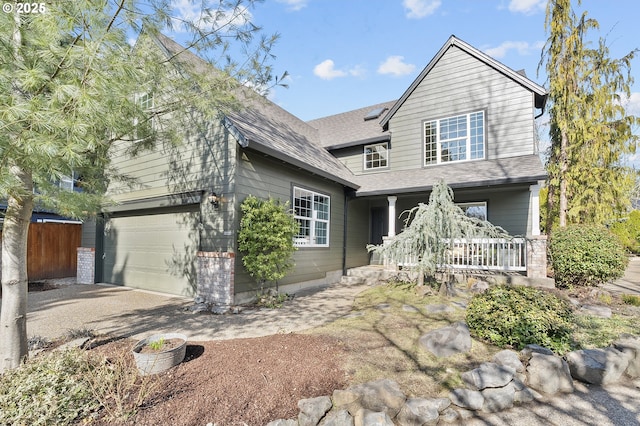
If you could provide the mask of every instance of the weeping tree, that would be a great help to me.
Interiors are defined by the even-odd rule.
[[[271,48],[278,36],[264,36],[262,29],[252,24],[250,11],[256,0],[200,0],[192,2],[175,2],[168,0],[67,0],[42,2],[38,10],[22,14],[23,2],[7,0],[0,15],[0,199],[8,205],[4,214],[2,246],[2,303],[0,321],[0,371],[17,367],[27,353],[26,308],[27,304],[27,248],[28,228],[34,205],[69,217],[84,218],[95,215],[105,201],[105,186],[118,181],[135,184],[109,166],[109,150],[114,145],[127,146],[126,154],[133,155],[161,144],[178,144],[180,131],[188,126],[194,110],[206,118],[217,118],[221,112],[237,106],[236,89],[247,86],[256,90],[267,89],[271,80]],[[179,33],[184,47],[168,55],[153,42],[163,31]],[[69,176],[78,176],[82,192],[63,191],[59,183]],[[215,72],[189,59],[192,51],[215,67]]]
[[[445,254],[451,248],[450,241],[456,238],[511,238],[505,230],[477,217],[470,217],[458,206],[454,202],[453,190],[443,181],[439,181],[433,188],[428,204],[421,203],[410,210],[402,213],[407,215],[404,229],[389,243],[376,246],[372,245],[368,246],[368,250],[378,253],[393,264],[403,264],[418,274],[418,285],[423,285],[424,275],[435,276],[436,272],[446,269]],[[441,283],[440,294],[452,294],[452,281],[449,273],[447,278]]]

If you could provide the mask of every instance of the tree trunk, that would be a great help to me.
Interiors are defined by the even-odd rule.
[[[559,226],[562,228],[567,226],[567,212],[568,208],[567,183],[567,176],[569,163],[568,148],[568,138],[566,130],[562,129],[561,132],[560,161],[559,186]]]
[[[19,194],[9,195],[7,209],[3,224],[2,241],[2,302],[0,316],[0,373],[18,367],[28,353],[26,323],[28,286],[27,267],[27,242],[29,225],[33,208],[33,184],[31,174],[16,166],[12,166],[11,171],[13,176],[20,181],[23,191]]]

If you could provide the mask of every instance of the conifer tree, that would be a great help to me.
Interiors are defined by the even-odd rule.
[[[192,3],[195,13],[177,13],[171,0],[66,0],[37,2],[38,8],[27,13],[20,13],[27,3],[5,0],[0,19],[0,198],[6,201],[2,242],[2,304],[0,320],[0,371],[17,367],[27,353],[26,312],[28,281],[26,265],[28,228],[34,205],[74,218],[93,216],[103,203],[106,184],[118,180],[128,182],[126,176],[119,176],[110,168],[108,150],[114,141],[128,140],[132,155],[157,143],[178,143],[178,132],[188,121],[194,110],[206,117],[213,117],[236,105],[234,89],[244,84],[257,90],[268,87],[271,77],[271,48],[278,36],[264,36],[262,29],[252,24],[250,11],[256,0],[204,0]],[[180,34],[186,48],[170,57],[160,52],[152,40],[158,32],[174,30]],[[191,50],[206,58],[218,71],[189,68],[190,62],[182,60]],[[63,191],[57,183],[73,173],[80,176],[81,192]],[[164,126],[156,127],[149,125],[160,117]],[[131,38],[139,39],[134,49],[130,44]]]
[[[601,224],[626,210],[635,178],[633,170],[623,164],[626,155],[635,152],[637,138],[633,133],[633,127],[639,123],[637,117],[627,115],[620,98],[629,97],[632,80],[630,69],[636,50],[630,52],[620,59],[610,59],[606,38],[600,38],[595,48],[589,43],[588,32],[599,28],[598,22],[588,17],[587,11],[578,17],[572,9],[570,0],[550,0],[547,5],[546,28],[549,34],[543,55],[548,79],[551,123],[550,129],[551,145],[547,164],[548,182],[546,228],[548,233],[556,221],[561,228],[570,223],[588,223]]]
[[[418,282],[421,286],[425,275],[433,276],[445,266],[445,253],[450,247],[450,239],[461,238],[511,238],[505,230],[477,217],[468,216],[454,201],[453,190],[443,181],[439,181],[433,188],[427,204],[421,203],[417,206],[402,213],[407,215],[404,228],[390,243],[379,245],[368,245],[368,250],[379,254],[392,264],[402,264],[418,274]],[[440,292],[444,294],[451,294],[451,281],[441,283]]]

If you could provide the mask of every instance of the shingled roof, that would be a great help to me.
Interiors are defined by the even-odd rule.
[[[318,130],[283,109],[267,99],[254,93],[248,93],[249,88],[242,88],[237,91],[236,95],[242,106],[239,110],[226,113],[225,125],[238,136],[243,147],[253,149],[310,172],[354,189],[358,187],[351,171],[319,144],[320,137]],[[170,57],[179,53],[178,63],[185,62],[200,72],[217,72],[213,67],[166,36],[158,34],[155,39]]]
[[[361,145],[390,139],[390,132],[383,130],[380,124],[380,120],[397,101],[389,101],[346,112],[309,121],[308,124],[318,130],[320,142],[325,148],[329,150],[351,146]],[[370,117],[370,119],[364,119]]]
[[[476,162],[465,162],[451,163],[416,169],[361,175],[357,179],[360,186],[356,196],[365,196],[422,192],[431,190],[436,183],[443,179],[452,189],[523,183],[521,184],[531,184],[546,178],[546,173],[537,154],[521,156],[489,160],[480,160]]]

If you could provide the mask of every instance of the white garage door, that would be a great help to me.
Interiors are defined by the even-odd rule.
[[[104,282],[177,295],[190,296],[195,295],[196,277],[196,256],[199,244],[198,225],[199,214],[195,212],[170,212],[172,213],[152,214],[110,218],[105,225],[104,250]]]

